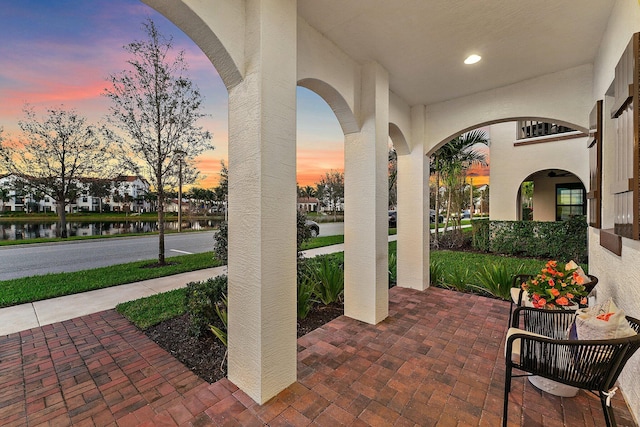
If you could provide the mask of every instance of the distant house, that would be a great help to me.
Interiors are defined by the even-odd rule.
[[[317,198],[313,197],[298,197],[297,202],[297,210],[301,212],[318,212],[318,208],[319,202]]]

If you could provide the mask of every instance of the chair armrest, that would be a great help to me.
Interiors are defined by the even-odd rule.
[[[547,338],[547,337],[520,329],[511,326],[508,330],[506,338],[508,344],[510,337],[517,334],[541,338]],[[511,340],[511,355],[515,362],[519,359],[520,355],[521,343],[521,337],[517,336]],[[507,349],[509,345],[505,344],[505,356],[508,357]]]

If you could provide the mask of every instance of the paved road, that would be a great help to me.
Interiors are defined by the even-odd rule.
[[[156,259],[158,254],[158,240],[157,235],[149,236],[78,241],[49,244],[38,244],[0,247],[0,280],[59,272],[71,272],[141,260],[149,260]],[[213,250],[213,231],[206,232],[193,232],[178,234],[169,234],[165,236],[165,256],[169,257],[189,253],[200,253]],[[320,225],[320,235],[324,236],[340,234],[344,234],[344,223],[327,223]]]
[[[158,255],[158,235],[148,236],[65,242],[63,243],[10,246],[0,248],[0,280],[58,272],[68,272],[123,263],[140,260],[156,259]],[[189,253],[199,253],[212,250],[214,232],[193,232],[178,234],[170,234],[165,236],[165,256],[169,257]]]

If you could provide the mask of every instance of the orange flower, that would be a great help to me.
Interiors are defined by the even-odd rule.
[[[573,272],[573,280],[578,284],[582,285],[584,282],[584,278],[580,276],[577,272]]]
[[[602,314],[601,314],[595,317],[598,319],[606,321],[609,321],[610,317],[615,313],[612,312],[608,312],[610,313]]]
[[[545,306],[547,302],[546,299],[542,298],[540,298],[534,302],[534,305],[537,304],[537,307],[535,308],[541,308]]]
[[[586,305],[588,301],[587,297],[582,297],[581,302],[580,300],[580,304],[585,305]]]
[[[553,288],[550,291],[551,294],[555,297],[559,296],[560,294],[560,293],[557,289]]]
[[[556,304],[564,306],[569,305],[569,302],[567,298],[565,297],[561,297],[556,299]]]
[[[548,282],[551,287],[554,287],[555,285],[555,283],[553,279],[549,279]]]
[[[569,292],[566,295],[567,298],[569,299],[573,299],[574,297],[574,295]]]

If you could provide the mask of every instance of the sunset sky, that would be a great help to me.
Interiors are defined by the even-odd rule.
[[[108,86],[107,77],[126,68],[125,60],[130,57],[122,47],[130,42],[146,38],[140,24],[150,16],[164,35],[171,35],[177,48],[185,51],[191,79],[197,84],[205,98],[205,111],[209,116],[200,123],[212,133],[215,150],[206,153],[198,159],[199,168],[206,177],[197,184],[202,187],[210,188],[216,185],[219,177],[220,161],[227,158],[227,115],[228,97],[226,89],[212,64],[194,43],[167,19],[137,0],[0,0],[0,31],[2,35],[0,46],[0,127],[4,128],[4,136],[10,138],[19,132],[18,121],[24,117],[22,110],[26,102],[34,107],[41,118],[47,108],[62,106],[75,109],[95,124],[102,120],[108,111],[109,100],[101,95]],[[330,108],[318,95],[304,88],[298,88],[297,126],[297,179],[299,186],[314,185],[329,169],[344,170],[344,137],[338,122]]]

